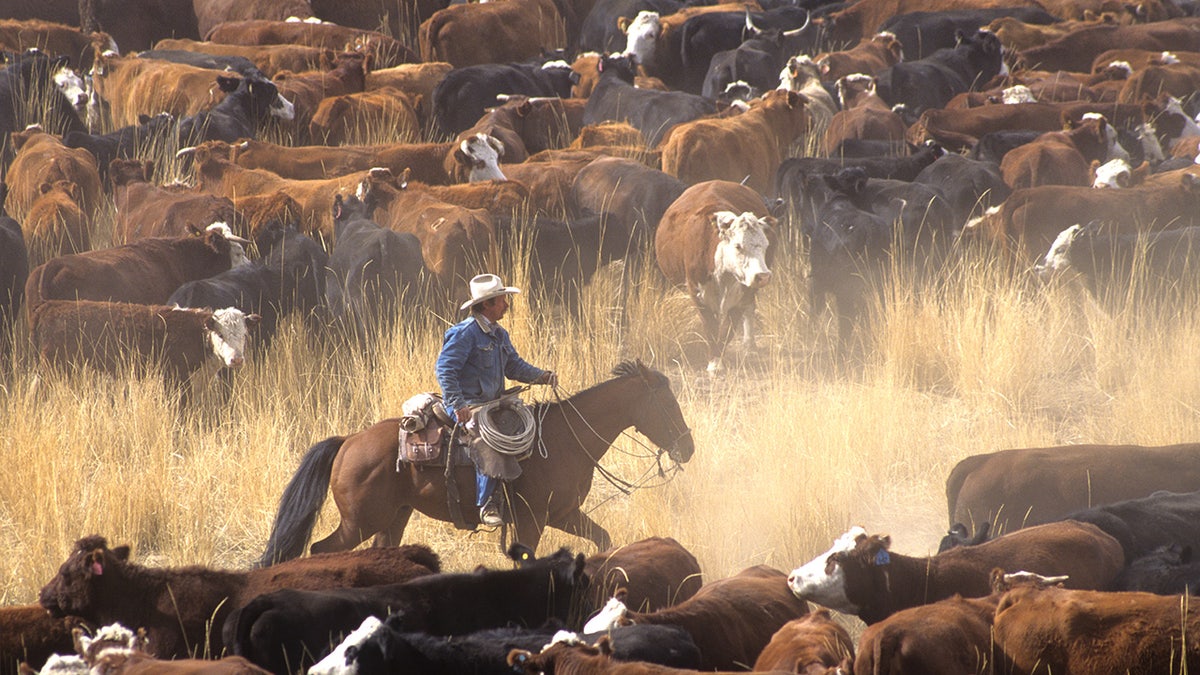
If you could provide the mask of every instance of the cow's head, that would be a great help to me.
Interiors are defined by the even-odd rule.
[[[826,607],[847,613],[853,613],[858,609],[851,605],[845,594],[843,573],[839,567],[829,564],[833,555],[853,550],[858,540],[867,536],[864,528],[855,526],[836,539],[830,549],[792,571],[788,578],[788,587],[799,598],[811,601]]]
[[[369,616],[353,631],[328,655],[308,670],[309,675],[343,675],[357,672],[357,668],[353,666],[360,656],[363,645],[378,634],[386,630],[383,621],[374,616]]]
[[[622,588],[592,617],[584,625],[583,632],[587,634],[607,632],[628,622],[626,618],[628,611],[626,604],[627,592]]]
[[[508,180],[499,167],[499,160],[504,154],[505,149],[503,144],[500,140],[485,133],[477,133],[462,140],[455,152],[455,159],[461,165],[469,169],[469,182],[477,182],[491,180]]]
[[[280,94],[275,84],[266,78],[252,76],[242,79],[218,76],[218,83],[221,89],[235,95],[239,92],[243,92],[242,96],[246,97],[249,109],[258,117],[268,114],[286,121],[294,119],[295,115],[294,105]]]
[[[597,70],[602,76],[606,73],[614,74],[617,78],[630,84],[634,83],[636,75],[636,66],[637,62],[634,56],[628,55],[615,54],[616,55],[602,55],[597,63]]]
[[[74,615],[87,620],[97,620],[93,613],[99,596],[110,589],[120,593],[128,589],[120,589],[124,568],[130,555],[130,548],[124,545],[110,550],[104,537],[94,535],[77,540],[75,549],[60,567],[58,573],[39,593],[39,603],[55,617]]]
[[[635,57],[637,63],[648,67],[653,65],[654,56],[657,39],[661,32],[661,25],[659,13],[651,11],[640,11],[631,23],[625,17],[618,18],[618,27],[626,34],[627,40],[626,47],[622,54]]]
[[[779,89],[787,89],[793,91],[800,91],[811,82],[820,83],[820,67],[807,55],[791,56],[780,73],[780,80]]]
[[[1094,177],[1091,187],[1099,189],[1121,189],[1131,187],[1133,183],[1133,169],[1126,160],[1117,158],[1102,164],[1098,161],[1094,160],[1091,165],[1091,171]]]
[[[189,228],[194,235],[202,237],[211,251],[218,254],[228,253],[231,268],[236,267],[249,262],[245,252],[244,245],[249,244],[250,241],[234,234],[228,224],[219,221],[208,225],[202,232],[189,224]]]
[[[59,67],[53,74],[53,80],[56,88],[68,101],[80,116],[86,115],[86,110],[89,98],[89,94],[82,78],[73,70],[64,64]]]
[[[1037,99],[1027,85],[1015,85],[1010,87],[1003,89],[1001,93],[1001,102],[1004,104],[1037,103]]]
[[[767,258],[771,231],[776,221],[772,216],[760,217],[750,212],[736,213],[729,211],[719,211],[712,214],[712,221],[716,227],[719,236],[715,258],[715,272],[716,276],[731,275],[741,284],[750,288],[760,288],[770,282],[771,276]]]
[[[873,76],[861,73],[856,73],[842,77],[837,81],[836,86],[840,106],[844,110],[851,109],[861,103],[860,97],[876,97],[876,82]]]
[[[1083,232],[1084,228],[1079,224],[1075,224],[1060,232],[1044,257],[1034,268],[1036,273],[1044,280],[1061,273],[1070,268],[1070,253],[1072,245]]]
[[[245,315],[240,309],[230,307],[213,311],[204,324],[205,334],[212,352],[224,367],[239,368],[244,364],[244,356],[249,329],[259,324],[261,317],[256,314]],[[168,311],[195,311],[186,309],[174,308]]]

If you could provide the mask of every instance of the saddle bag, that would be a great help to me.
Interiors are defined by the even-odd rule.
[[[397,471],[401,470],[399,464],[403,462],[412,463],[422,463],[437,460],[441,455],[443,444],[443,435],[445,428],[438,424],[430,424],[419,430],[410,432],[402,429],[399,433],[399,453],[397,463]]]

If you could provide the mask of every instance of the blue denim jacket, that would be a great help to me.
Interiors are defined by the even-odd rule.
[[[442,391],[445,408],[453,419],[460,407],[487,402],[499,398],[505,387],[505,377],[529,384],[547,372],[524,361],[517,353],[506,330],[498,324],[488,324],[487,319],[473,315],[448,329],[436,365],[436,376]]]

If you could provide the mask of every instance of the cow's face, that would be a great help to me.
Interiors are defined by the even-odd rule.
[[[844,575],[840,567],[829,563],[834,554],[852,551],[860,538],[866,537],[866,531],[861,527],[855,526],[835,540],[831,548],[817,557],[792,571],[788,578],[788,585],[792,592],[799,598],[811,601],[826,607],[847,613],[853,613],[857,610],[846,597],[844,587]]]
[[[490,180],[508,180],[498,166],[499,159],[504,155],[504,146],[502,142],[488,134],[478,133],[461,141],[456,157],[459,162],[469,168],[469,181],[474,182]]]
[[[256,314],[246,315],[238,308],[225,308],[214,311],[205,325],[208,340],[213,353],[225,367],[237,368],[243,365],[247,337],[250,327],[258,324],[260,317]]]
[[[1095,167],[1095,178],[1092,185],[1093,188],[1114,188],[1118,189],[1132,187],[1132,168],[1126,160],[1117,158]]]
[[[778,88],[799,92],[811,82],[819,86],[820,68],[808,55],[792,56],[780,73],[780,83]]]
[[[274,116],[286,121],[294,119],[295,115],[294,105],[280,94],[274,83],[264,79],[253,77],[245,80],[246,89],[253,103],[252,107],[256,110],[268,110],[270,115]]]
[[[728,211],[720,211],[713,214],[719,237],[715,255],[715,272],[717,276],[732,275],[743,285],[752,288],[764,287],[770,280],[771,272],[767,264],[767,255],[769,244],[768,232],[775,222],[770,216],[761,218],[749,212],[738,214]]]
[[[88,104],[89,95],[83,80],[75,71],[64,65],[54,72],[53,79],[56,87],[71,104],[78,114],[84,115]]]
[[[75,550],[61,566],[57,575],[39,592],[39,603],[55,617],[72,615],[91,620],[97,597],[103,588],[114,586],[109,580],[122,577],[121,570],[129,555],[129,546],[123,546],[110,550],[104,537],[93,536],[78,540]]]
[[[624,27],[627,38],[627,47],[621,54],[633,56],[638,64],[649,65],[653,63],[656,41],[661,29],[660,18],[658,12],[646,11],[640,11],[634,20]]]
[[[309,675],[340,675],[358,672],[353,666],[354,659],[347,657],[348,652],[355,653],[362,648],[363,644],[380,632],[385,630],[383,622],[376,616],[368,616],[359,627],[352,632],[327,656],[308,670]]]
[[[1059,233],[1045,257],[1035,266],[1035,270],[1039,277],[1045,279],[1062,272],[1070,267],[1070,248],[1081,233],[1083,229],[1081,225],[1075,224]]]

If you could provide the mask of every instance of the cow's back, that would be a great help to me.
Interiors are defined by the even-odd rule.
[[[728,181],[707,181],[688,188],[664,213],[656,233],[655,248],[659,266],[667,279],[676,284],[698,284],[712,274],[715,264],[714,257],[718,241],[718,233],[712,218],[714,211],[730,211],[736,213],[751,212],[760,216],[768,215],[763,200],[753,189]]]

